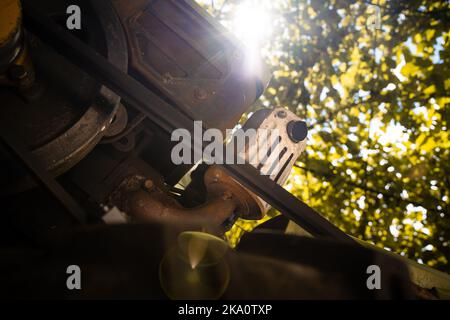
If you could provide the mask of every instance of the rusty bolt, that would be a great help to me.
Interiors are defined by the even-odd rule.
[[[201,88],[196,88],[194,91],[194,95],[196,99],[200,100],[204,100],[208,97],[208,93],[205,89]]]
[[[152,180],[151,179],[147,179],[144,183],[145,188],[149,190],[151,190],[153,188],[154,184]]]

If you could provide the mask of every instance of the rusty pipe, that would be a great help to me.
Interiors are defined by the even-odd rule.
[[[192,208],[184,208],[174,199],[162,192],[156,191],[149,192],[141,189],[129,193],[125,198],[120,209],[127,213],[133,221],[149,221],[199,223],[204,224],[217,225],[221,224],[233,215],[238,205],[237,201],[232,197],[226,194],[220,197],[215,197],[210,199],[205,203],[199,206]]]

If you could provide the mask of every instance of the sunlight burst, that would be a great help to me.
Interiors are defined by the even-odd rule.
[[[249,0],[239,5],[237,9],[232,22],[232,28],[233,32],[238,39],[242,41],[246,49],[246,56],[249,68],[253,69],[258,67],[258,62],[261,58],[261,49],[263,46],[265,41],[268,41],[269,37],[271,36],[273,24],[272,18],[270,14],[270,1],[259,1]]]

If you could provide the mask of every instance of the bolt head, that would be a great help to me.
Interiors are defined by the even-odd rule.
[[[208,93],[205,89],[201,88],[196,88],[194,91],[194,95],[196,99],[200,100],[204,100],[208,97]]]
[[[282,119],[286,118],[287,114],[286,111],[282,110],[280,111],[278,111],[276,115],[278,115],[276,116]]]
[[[148,179],[144,182],[144,184],[145,188],[149,190],[153,188],[154,184],[152,180]]]

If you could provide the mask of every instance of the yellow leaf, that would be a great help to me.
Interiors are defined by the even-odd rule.
[[[314,18],[318,15],[317,14],[312,7],[308,7],[307,11],[310,18]]]
[[[420,68],[414,64],[410,62],[408,63],[406,63],[404,67],[401,70],[401,74],[405,76],[406,77],[410,77],[408,76],[415,75],[419,70],[420,72]]]
[[[351,18],[348,14],[344,19],[341,20],[341,23],[342,27],[346,27],[350,24]]]
[[[426,38],[429,42],[432,39],[436,31],[435,29],[428,29],[426,32]]]
[[[331,79],[330,79],[333,86],[334,86],[338,83],[338,79],[336,75],[334,73],[331,77]]]
[[[425,94],[430,95],[436,92],[436,88],[435,85],[430,85],[432,86],[427,87],[424,91]]]
[[[444,83],[445,88],[446,90],[450,89],[450,78],[448,79],[446,79]]]
[[[426,151],[426,152],[430,152],[432,150],[436,147],[436,144],[434,140],[430,138],[429,138],[426,143],[421,146],[420,149]]]
[[[422,40],[422,35],[419,33],[417,33],[414,37],[415,44],[416,43],[420,43]]]
[[[423,142],[424,142],[427,137],[428,136],[424,134],[420,134],[416,141],[416,145],[419,146],[421,146]]]
[[[271,87],[267,89],[267,91],[270,95],[274,95],[278,92],[273,88]]]

